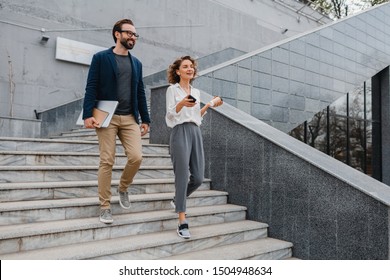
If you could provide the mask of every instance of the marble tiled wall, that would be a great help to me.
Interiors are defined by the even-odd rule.
[[[214,94],[223,96],[226,102],[247,113],[285,132],[289,131],[308,119],[334,101],[360,85],[390,64],[390,51],[388,47],[390,43],[390,4],[385,4],[339,21],[324,26],[312,32],[290,38],[277,44],[263,48],[225,63],[213,69],[203,72],[199,78],[195,80],[194,86]]]

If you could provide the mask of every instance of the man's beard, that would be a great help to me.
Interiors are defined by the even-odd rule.
[[[130,50],[133,49],[134,45],[135,44],[129,44],[126,39],[122,39],[121,41],[120,39],[120,42],[125,48]],[[129,42],[131,42],[130,39]]]

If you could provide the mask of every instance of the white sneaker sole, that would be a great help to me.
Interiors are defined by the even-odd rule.
[[[113,223],[113,219],[109,220],[104,219],[100,218],[100,222],[107,224],[109,224]]]
[[[119,190],[118,188],[119,203],[122,208],[127,210],[131,208],[131,201],[129,199],[129,203],[130,205],[127,207],[125,207],[122,203],[120,197]]]
[[[131,204],[127,207],[126,207],[122,204],[120,200],[119,199],[119,203],[122,208],[127,210],[131,208]]]
[[[184,236],[180,234],[179,230],[177,230],[177,233],[179,237],[186,239],[190,239],[191,236],[190,235],[188,236]]]

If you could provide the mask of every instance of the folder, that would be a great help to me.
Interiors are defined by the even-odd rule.
[[[93,108],[93,116],[98,123],[98,128],[102,127],[102,126],[104,122],[107,118],[109,115],[109,113],[105,111],[101,110],[97,108]]]
[[[97,100],[95,107],[93,111],[93,116],[99,123],[99,127],[108,127],[118,105],[118,101],[100,100],[98,102]],[[76,125],[84,126],[84,120],[82,119],[83,113],[83,109],[80,114],[76,123]]]

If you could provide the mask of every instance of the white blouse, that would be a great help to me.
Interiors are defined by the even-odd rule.
[[[185,98],[188,94],[180,87],[179,83],[176,84],[169,86],[166,93],[166,114],[165,118],[167,126],[172,128],[177,125],[187,122],[192,122],[199,126],[200,126],[202,121],[200,103],[200,91],[190,85],[191,95],[196,98],[196,105],[192,107],[184,107],[176,114],[176,108],[177,104]]]

